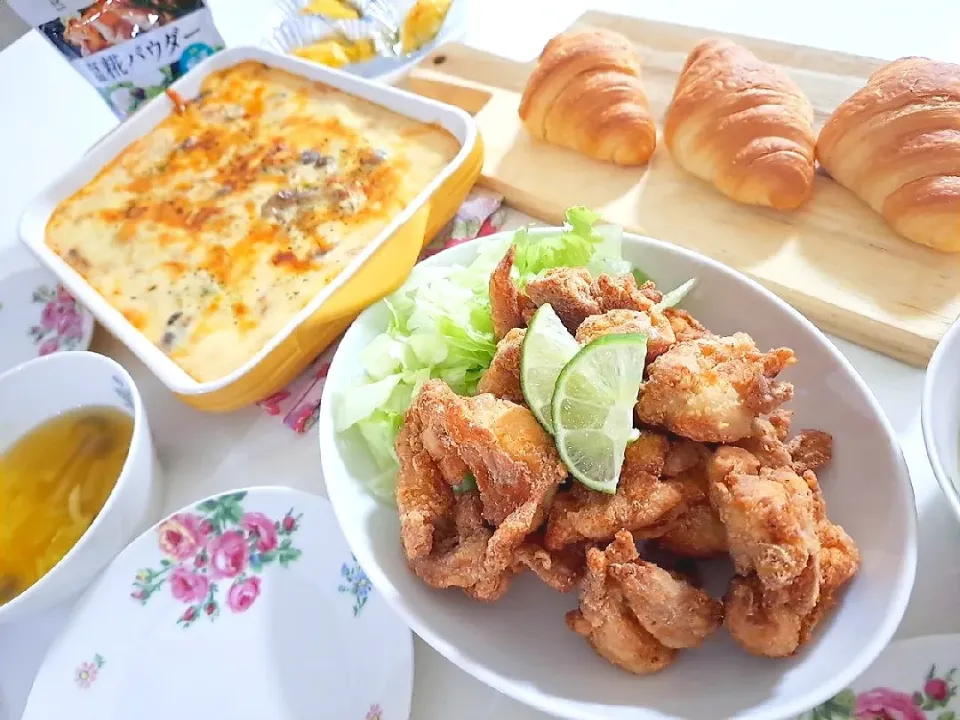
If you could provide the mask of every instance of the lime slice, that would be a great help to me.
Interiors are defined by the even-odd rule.
[[[580,346],[570,334],[549,304],[544,304],[537,309],[528,326],[521,349],[520,378],[524,398],[536,418],[548,432],[553,433],[551,418],[551,404],[558,376],[569,360],[580,351]]]
[[[633,425],[633,414],[642,381],[646,355],[647,337],[642,333],[603,336],[583,347],[563,369],[558,377],[551,407],[556,444],[562,459],[573,476],[588,488],[610,494],[616,492],[627,444],[636,437]]]

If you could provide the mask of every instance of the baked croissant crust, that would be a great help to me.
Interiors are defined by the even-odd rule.
[[[818,139],[817,156],[824,169],[840,184],[853,192],[883,216],[896,232],[910,240],[945,252],[960,252],[960,66],[916,57],[898,59],[876,71],[869,79],[867,85],[841,104],[826,122]]]
[[[676,163],[690,173],[713,184],[723,193],[737,202],[786,210],[797,208],[809,198],[813,189],[815,140],[812,106],[799,87],[779,68],[760,60],[745,48],[725,39],[709,38],[698,43],[688,57],[682,70],[665,120],[664,140]]]
[[[576,151],[593,158],[623,165],[642,165],[648,161],[656,146],[656,127],[649,110],[648,99],[642,84],[640,58],[631,42],[618,33],[602,30],[581,30],[563,33],[553,38],[545,47],[526,85],[519,108],[520,118],[530,134],[535,138]]]

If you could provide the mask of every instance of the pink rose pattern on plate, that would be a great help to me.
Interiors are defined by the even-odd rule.
[[[212,621],[219,615],[223,604],[233,613],[245,613],[262,593],[262,572],[267,565],[276,564],[285,568],[301,556],[301,551],[292,544],[302,516],[292,509],[277,521],[259,512],[245,512],[242,505],[246,492],[237,492],[200,502],[192,512],[177,513],[161,523],[158,529],[158,544],[163,555],[158,568],[144,568],[137,573],[131,593],[133,599],[145,605],[165,584],[173,597],[187,606],[176,622],[187,628],[204,615]],[[226,587],[225,598],[220,594],[221,586]]]
[[[382,710],[379,704],[373,704],[370,708],[366,715],[364,720],[382,720],[383,716]]]
[[[43,305],[39,323],[30,328],[29,333],[34,345],[38,346],[38,355],[46,355],[62,350],[72,350],[78,346],[84,335],[84,317],[74,298],[60,284],[53,289],[43,284],[35,290],[32,297],[33,303]]]
[[[957,692],[957,686],[954,680],[956,668],[952,668],[946,673],[939,674],[934,664],[925,676],[921,689],[911,692],[905,692],[886,687],[878,687],[859,693],[846,689],[804,715],[805,720],[958,720],[957,709],[949,707]]]
[[[74,681],[80,689],[87,689],[94,683],[98,675],[100,669],[104,666],[105,662],[101,655],[95,654],[91,661],[83,662],[79,664],[74,673]]]

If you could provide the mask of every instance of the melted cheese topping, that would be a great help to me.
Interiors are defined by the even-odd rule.
[[[459,141],[439,127],[423,124],[330,87],[250,61],[206,78],[200,96],[126,149],[91,182],[57,207],[46,228],[46,242],[139,330],[196,380],[203,382],[222,378],[248,361],[358,254],[458,154]]]

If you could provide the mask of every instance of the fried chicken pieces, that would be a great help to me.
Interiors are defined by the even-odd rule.
[[[632,275],[591,277],[583,268],[556,268],[530,280],[521,290],[512,279],[514,256],[512,247],[492,274],[489,291],[497,352],[474,397],[459,397],[443,381],[426,381],[410,406],[395,447],[400,464],[397,487],[403,549],[412,571],[433,588],[459,587],[472,598],[491,602],[502,596],[519,573],[530,571],[559,592],[579,588],[579,608],[567,614],[567,625],[608,661],[634,674],[654,673],[670,664],[681,649],[696,647],[723,624],[740,647],[758,656],[781,657],[797,652],[838,600],[843,587],[858,571],[859,555],[853,540],[828,518],[815,471],[831,460],[833,438],[820,430],[804,430],[790,439],[791,413],[780,407],[793,396],[793,386],[777,377],[796,360],[787,347],[762,352],[749,335],[716,336],[686,311],[660,306],[663,296],[652,283],[638,284]],[[524,330],[538,307],[548,302],[581,345],[611,333],[645,333],[648,338],[647,373],[635,407],[639,437],[627,447],[617,491],[607,495],[570,481],[552,440],[526,408],[519,375]],[[736,571],[721,602],[713,599],[686,576],[651,561],[665,554],[687,562],[729,554]],[[649,545],[641,558],[636,540]]]
[[[679,649],[696,647],[720,626],[723,614],[722,605],[681,577],[640,559],[632,535],[620,530],[605,551],[593,546],[587,550],[587,567],[582,585],[579,609],[569,612],[566,617],[568,626],[583,637],[600,656],[631,673],[648,674],[662,669],[671,663]]]

